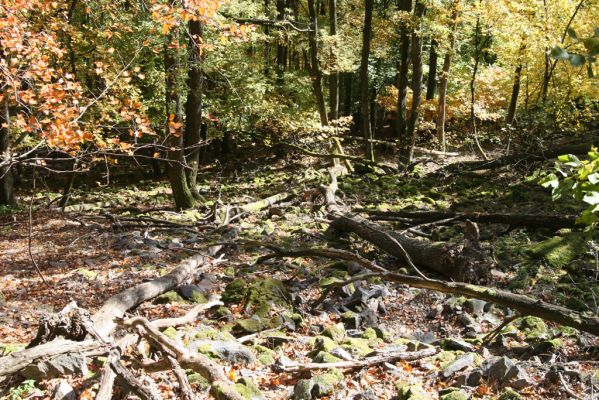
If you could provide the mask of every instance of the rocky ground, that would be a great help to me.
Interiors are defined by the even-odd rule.
[[[152,319],[184,315],[195,304],[219,297],[224,304],[209,310],[191,324],[163,331],[191,351],[205,354],[226,366],[227,375],[247,399],[445,399],[542,399],[591,398],[599,389],[595,338],[481,301],[416,289],[375,278],[353,283],[317,302],[326,287],[363,271],[356,263],[307,258],[259,259],[267,252],[250,240],[289,246],[331,246],[353,250],[389,268],[399,268],[398,262],[354,237],[339,238],[329,231],[322,199],[315,189],[328,178],[312,160],[258,164],[235,178],[206,171],[201,187],[206,209],[177,213],[171,212],[167,188],[148,182],[117,189],[80,188],[66,214],[42,208],[55,194],[35,199],[31,251],[47,282],[41,282],[29,257],[27,210],[0,217],[0,350],[5,354],[20,349],[33,338],[40,316],[58,311],[72,300],[93,313],[108,297],[132,285],[162,275],[181,260],[222,242],[224,262],[204,274],[200,281],[183,286],[135,309],[132,313]],[[343,205],[349,208],[395,209],[510,210],[545,212],[567,212],[573,205],[552,203],[549,195],[533,181],[534,170],[438,180],[424,169],[409,177],[371,171],[340,178],[340,189]],[[595,311],[596,267],[593,249],[579,234],[564,230],[559,232],[507,230],[505,226],[482,226],[485,244],[494,248],[498,266],[492,273],[491,284],[582,310]],[[88,374],[31,382],[3,381],[5,398],[51,398],[72,388],[79,398],[94,398],[102,360],[87,364]],[[207,217],[215,204],[244,204],[292,188],[300,190],[296,197],[222,227]],[[411,361],[388,360],[361,367],[285,372],[298,364],[369,360],[374,356],[430,350],[434,354]],[[172,373],[153,374],[165,398],[176,398],[176,382]],[[449,240],[463,234],[460,224],[426,231],[437,240]],[[193,388],[207,398],[207,381],[188,370]],[[169,220],[172,226],[157,226],[151,222],[125,219],[130,217]]]

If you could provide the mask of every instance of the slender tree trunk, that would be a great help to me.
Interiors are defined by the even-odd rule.
[[[353,104],[352,88],[353,80],[353,73],[348,72],[344,74],[344,115],[349,116],[352,114]]]
[[[477,151],[483,160],[489,160],[481,145],[478,136],[477,123],[476,119],[475,104],[476,78],[480,62],[481,54],[486,40],[481,43],[480,36],[480,16],[477,16],[477,23],[476,21],[474,44],[475,44],[474,65],[472,70],[472,74],[469,85],[470,89],[470,115],[472,128],[472,132],[475,145]]]
[[[416,25],[412,35],[412,46],[411,50],[412,64],[412,89],[413,95],[410,115],[408,119],[407,130],[406,134],[409,140],[409,147],[403,149],[405,153],[400,156],[404,162],[411,162],[413,158],[413,152],[416,142],[416,135],[419,116],[419,112],[422,96],[422,82],[423,78],[422,59],[422,38],[420,30],[421,24],[421,20],[425,13],[426,7],[422,0],[417,0],[415,6],[414,15],[416,19]]]
[[[409,70],[410,38],[410,26],[406,23],[401,27],[400,42],[400,58],[398,68],[398,76],[397,80],[398,92],[398,96],[396,122],[396,133],[397,137],[400,141],[402,148],[407,146],[408,141],[406,136],[407,124],[406,111],[407,93],[409,82],[408,76]],[[410,14],[412,8],[412,0],[400,0],[400,10]]]
[[[431,38],[429,61],[429,69],[427,81],[427,85],[426,100],[433,100],[436,88],[437,66],[438,55],[437,52],[437,41]]]
[[[520,47],[518,64],[515,70],[513,88],[507,116],[506,121],[507,124],[512,124],[514,120],[516,114],[518,99],[520,91],[521,86],[522,64],[522,57],[526,47],[524,39]]]
[[[270,33],[270,25],[265,23],[264,28],[264,33],[266,38],[264,42],[264,61],[265,65],[264,70],[264,75],[268,75],[270,68],[270,58],[271,50],[269,41]],[[267,19],[271,19],[270,10],[270,0],[264,0],[264,12]]]
[[[168,174],[175,202],[177,209],[190,208],[195,205],[196,200],[190,189],[185,168],[186,163],[183,150],[184,144],[184,136],[179,128],[182,118],[183,110],[180,92],[180,89],[177,84],[177,78],[179,75],[179,61],[175,50],[169,48],[171,40],[178,43],[178,33],[174,33],[172,36],[168,36],[165,40],[164,52],[165,72],[165,98],[166,102],[165,106],[167,119],[166,134],[169,140],[170,148],[168,152],[169,163]]]
[[[457,26],[458,9],[460,0],[454,0],[451,13],[451,30],[449,38],[449,47],[445,55],[442,71],[439,84],[439,98],[437,114],[437,137],[443,152],[447,151],[446,150],[445,124],[446,114],[446,102],[447,88],[452,58],[456,40],[455,34]]]
[[[277,45],[277,84],[282,85],[284,82],[284,73],[286,69],[287,49],[287,45],[278,40]],[[285,0],[276,0],[277,16],[277,20],[283,20],[286,18],[285,11]]]
[[[339,74],[337,70],[335,50],[332,50],[332,57],[335,61],[335,65],[333,67],[333,71],[331,71],[329,79],[329,98],[330,120],[335,120],[339,118]],[[329,0],[329,19],[330,23],[329,30],[330,35],[333,36],[337,34],[337,0]]]
[[[320,69],[318,58],[318,43],[317,39],[318,29],[318,20],[316,6],[314,0],[308,0],[308,6],[311,23],[309,35],[310,59],[310,72],[312,81],[313,89],[315,96],[320,117],[321,123],[324,126],[328,125],[328,120],[322,85],[322,73]]]
[[[203,75],[202,66],[203,58],[201,48],[201,42],[203,34],[203,29],[201,21],[190,20],[188,26],[190,38],[189,39],[189,62],[187,84],[188,93],[185,105],[185,121],[184,142],[185,146],[190,149],[186,153],[186,160],[189,167],[186,172],[190,189],[193,194],[197,195],[196,183],[198,170],[200,152],[199,147],[201,140],[202,106]]]
[[[371,127],[369,118],[370,114],[369,105],[369,83],[368,64],[370,52],[370,45],[372,33],[372,17],[374,0],[365,0],[365,13],[363,29],[363,42],[361,55],[360,78],[360,83],[361,129],[362,134],[365,140],[365,150],[367,159],[374,161],[374,156],[373,143],[369,140],[373,139]]]
[[[0,162],[10,157],[10,119],[8,99],[8,91],[3,92],[3,100],[0,104],[2,115],[2,123],[0,127]],[[10,166],[0,167],[0,205],[12,205],[16,204],[14,192],[14,180],[12,168]]]

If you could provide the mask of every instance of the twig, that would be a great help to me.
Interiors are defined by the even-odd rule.
[[[35,168],[33,171],[33,185],[32,192],[29,205],[28,216],[28,253],[32,263],[41,279],[44,284],[49,285],[45,278],[40,269],[33,255],[32,248],[32,230],[33,232],[32,223],[32,214],[33,202],[35,191],[36,185],[36,181]]]
[[[558,375],[561,383],[565,391],[572,397],[576,399],[582,400],[582,397],[581,397],[574,392],[573,391],[569,386],[565,380],[561,372],[559,372]]]

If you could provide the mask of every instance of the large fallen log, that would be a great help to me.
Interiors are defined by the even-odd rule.
[[[442,169],[448,172],[473,171],[486,170],[499,168],[510,165],[526,162],[543,161],[559,157],[561,155],[567,154],[582,155],[588,153],[594,144],[593,142],[588,142],[580,144],[567,145],[536,152],[518,153],[509,155],[486,161],[478,161],[460,162],[449,165]]]
[[[396,221],[405,222],[406,219],[411,220],[418,224],[441,221],[448,221],[440,224],[451,223],[455,221],[463,221],[468,220],[480,223],[486,223],[503,224],[513,226],[533,228],[546,228],[554,230],[565,228],[577,228],[585,226],[576,222],[578,216],[572,215],[555,215],[521,214],[487,213],[476,212],[466,213],[443,211],[372,211],[364,210],[369,216],[369,220],[384,221]]]

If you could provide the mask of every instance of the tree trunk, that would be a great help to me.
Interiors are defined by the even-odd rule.
[[[167,119],[166,134],[169,140],[170,148],[168,152],[169,164],[168,173],[175,203],[178,209],[190,208],[195,205],[196,200],[189,187],[187,175],[184,168],[186,164],[183,149],[184,146],[183,135],[179,128],[182,114],[183,113],[180,92],[177,82],[177,78],[179,75],[179,63],[177,55],[173,50],[169,48],[171,40],[178,42],[178,33],[168,36],[165,40],[164,52],[165,72],[165,107]]]
[[[3,100],[0,106],[2,109],[2,123],[0,127],[0,162],[9,158],[10,156],[10,117],[8,101],[8,93],[6,90],[3,94]],[[0,167],[0,205],[12,205],[16,204],[14,192],[14,181],[13,172],[11,166]]]
[[[329,79],[329,107],[330,111],[329,120],[335,120],[339,118],[339,73],[337,72],[336,57],[333,53],[332,55],[334,60],[333,71],[331,71]],[[337,0],[329,0],[329,19],[330,23],[329,30],[330,35],[333,36],[337,34]],[[331,51],[334,53],[334,50]]]
[[[447,88],[450,68],[456,40],[455,34],[457,26],[458,9],[460,0],[454,0],[451,13],[451,30],[449,38],[449,47],[445,55],[442,72],[439,84],[439,99],[437,113],[437,136],[438,140],[441,145],[441,149],[444,153],[446,149],[445,124],[446,114],[446,102]]]
[[[277,84],[282,86],[284,82],[284,73],[286,69],[287,50],[287,46],[281,42],[280,38],[277,42]],[[276,0],[277,16],[277,20],[283,20],[286,18],[285,11],[285,0]]]
[[[353,81],[353,73],[349,72],[344,74],[344,100],[343,104],[344,108],[344,116],[348,116],[352,115],[353,107],[352,85]]]
[[[202,22],[195,20],[190,20],[188,24],[189,34],[189,60],[187,84],[188,93],[185,105],[185,119],[184,144],[187,149],[185,158],[189,168],[186,171],[189,188],[194,196],[198,195],[196,185],[200,151],[199,146],[201,142],[202,106],[202,100],[203,78],[202,65],[203,59],[201,47],[201,43],[203,35],[203,31]]]
[[[317,38],[318,32],[318,20],[316,6],[314,0],[308,0],[308,7],[311,23],[309,35],[310,61],[310,72],[313,88],[320,117],[321,125],[325,126],[328,125],[328,120],[322,85],[322,74],[319,63],[318,56],[318,42]]]
[[[401,27],[400,44],[400,56],[398,68],[398,76],[397,80],[398,92],[398,96],[396,120],[396,137],[400,140],[401,148],[407,147],[406,128],[407,130],[406,115],[407,91],[409,82],[408,77],[409,69],[410,29],[409,24],[405,23]],[[400,0],[400,10],[410,14],[412,7],[412,0]]]
[[[426,100],[433,100],[436,88],[437,66],[438,55],[437,52],[437,40],[431,39],[429,58],[429,68],[427,84]]]
[[[526,44],[523,40],[519,50],[519,57],[518,64],[515,70],[514,79],[511,98],[507,115],[506,120],[506,124],[512,124],[516,114],[518,99],[520,91],[521,84],[522,66],[522,60],[523,54],[526,48]]]
[[[475,106],[476,79],[477,75],[483,48],[487,40],[485,39],[481,44],[480,35],[480,16],[478,14],[475,28],[474,47],[475,45],[474,64],[472,69],[472,73],[469,85],[470,91],[470,115],[473,139],[475,143],[475,147],[479,155],[483,160],[487,161],[488,158],[479,141],[476,117]]]
[[[411,162],[413,158],[413,153],[416,142],[416,136],[419,113],[422,95],[422,79],[423,75],[422,64],[422,38],[420,30],[422,22],[421,21],[426,9],[426,7],[422,0],[417,0],[415,6],[414,15],[416,19],[415,27],[412,33],[412,41],[411,53],[412,61],[412,90],[413,94],[411,110],[408,120],[406,135],[409,141],[407,148],[403,148],[404,152],[401,156],[403,162]]]
[[[374,162],[374,156],[373,143],[367,140],[373,139],[372,132],[369,118],[370,114],[369,105],[369,83],[368,64],[370,52],[370,46],[372,31],[372,17],[374,0],[365,0],[365,12],[363,30],[363,42],[361,55],[360,76],[360,96],[361,124],[361,131],[363,136],[366,140],[365,145],[366,158]]]

